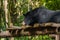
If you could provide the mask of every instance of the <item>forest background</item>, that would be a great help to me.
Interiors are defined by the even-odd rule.
[[[29,11],[41,6],[45,6],[47,8],[51,10],[60,10],[60,0],[0,0],[0,31],[5,31],[6,29],[7,28],[13,26],[11,25],[16,26],[22,27],[20,26],[22,26],[22,22],[24,18],[23,14],[27,13]],[[6,38],[0,38],[0,40],[55,40],[51,38],[47,35],[41,36],[43,35],[38,35],[40,36],[24,36],[20,37]]]

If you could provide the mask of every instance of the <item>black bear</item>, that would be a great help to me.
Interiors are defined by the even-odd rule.
[[[60,21],[60,11],[57,11],[49,10],[46,8],[42,6],[40,7],[30,11],[25,14],[23,14],[25,18],[24,19],[25,25],[34,25],[36,23],[41,23],[54,22],[59,23]]]

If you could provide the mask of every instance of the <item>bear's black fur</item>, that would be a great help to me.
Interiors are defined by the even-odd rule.
[[[24,15],[25,18],[24,19],[25,24],[28,25],[34,25],[36,23],[41,23],[54,22],[59,23],[60,21],[60,11],[57,11],[49,10],[46,8],[42,6],[40,7],[30,11],[25,14]]]

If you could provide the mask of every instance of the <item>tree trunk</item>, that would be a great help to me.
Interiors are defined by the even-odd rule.
[[[8,23],[8,9],[7,9],[7,3],[8,3],[7,1],[9,0],[4,0],[5,21],[6,21],[6,28],[8,28],[8,24],[10,24],[10,23]],[[14,38],[10,38],[9,40],[14,40]],[[9,15],[9,18],[10,18],[10,15]],[[8,24],[7,24],[8,23]]]
[[[5,22],[6,28],[8,28],[8,23],[7,25],[8,21],[8,15],[7,11],[8,13],[7,4],[7,0],[4,0],[4,4],[3,2],[4,6],[5,16],[5,20],[6,24]]]

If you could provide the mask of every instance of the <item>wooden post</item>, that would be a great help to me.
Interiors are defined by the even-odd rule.
[[[60,40],[60,34],[59,36],[59,40]]]
[[[57,34],[51,34],[48,36],[53,37],[55,38],[55,40],[59,40],[59,35]]]
[[[56,35],[56,36],[55,40],[59,40],[59,35]]]
[[[4,5],[5,17],[6,21],[5,19],[6,23],[5,26],[6,24],[6,28],[8,28],[8,23],[7,25],[8,21],[8,15],[7,11],[8,13],[7,4],[8,4],[7,0],[4,0]]]

